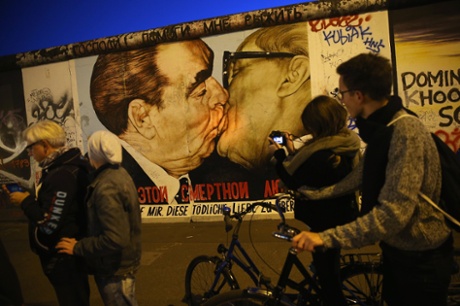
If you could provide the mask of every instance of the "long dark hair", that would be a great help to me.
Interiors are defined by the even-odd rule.
[[[304,109],[301,118],[303,125],[307,132],[313,136],[313,139],[336,135],[345,127],[348,114],[344,107],[336,100],[328,96],[320,95],[311,100]]]

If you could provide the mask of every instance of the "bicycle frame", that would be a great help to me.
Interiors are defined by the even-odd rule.
[[[265,286],[270,287],[270,281],[267,281],[257,267],[245,250],[237,238],[233,239],[226,253],[223,261],[218,266],[216,270],[217,275],[221,274],[225,269],[231,269],[232,262],[238,265],[243,271],[247,273],[256,286]],[[235,248],[239,250],[247,264],[234,255]],[[213,284],[212,289],[217,285],[218,278],[217,276]],[[233,290],[233,284],[230,284]],[[221,244],[219,248],[223,247]]]
[[[250,288],[247,290],[254,292],[258,292],[259,294],[270,295],[278,299],[288,298],[293,305],[304,305],[308,302],[308,305],[321,305],[321,290],[316,279],[315,273],[310,273],[297,256],[298,252],[295,248],[290,247],[277,283],[276,287],[266,290],[257,290],[258,288]],[[287,225],[285,222],[284,214],[279,206],[280,200],[289,196],[290,195],[285,195],[277,198],[276,203],[281,220],[281,224],[277,227],[282,231],[273,233],[273,236],[277,238],[289,241],[295,234],[298,230]],[[354,292],[354,288],[349,288],[343,284],[343,290],[347,291],[353,299],[348,300],[356,305],[367,306],[367,304],[359,299]],[[291,273],[294,267],[299,271],[303,278],[303,279],[298,282],[290,278]],[[288,293],[284,292],[287,287],[292,289],[297,293]],[[354,266],[355,263],[351,262],[344,266]],[[343,256],[345,258],[350,257],[350,254]],[[360,258],[359,262],[363,262]]]
[[[297,251],[291,247],[289,251],[282,269],[277,285],[274,290],[274,296],[286,295],[292,300],[296,300],[298,305],[304,305],[308,301],[312,302],[314,300],[319,296],[320,289],[313,275],[310,274],[297,256]],[[299,283],[290,278],[291,271],[295,267],[300,272],[303,278]],[[289,294],[283,293],[286,287],[294,289],[299,294]]]
[[[227,233],[233,229],[232,239],[227,249],[222,243],[218,247],[218,252],[223,258],[213,257],[215,263],[214,276],[211,275],[212,284],[211,288],[205,290],[204,294],[199,292],[205,299],[209,299],[210,305],[221,302],[228,298],[241,300],[255,298],[256,300],[265,299],[275,301],[281,305],[306,306],[322,305],[322,293],[314,272],[310,272],[304,265],[298,257],[298,252],[294,247],[290,247],[277,282],[275,286],[262,274],[239,241],[239,231],[244,215],[257,205],[274,205],[270,203],[259,202],[253,204],[241,213],[230,214],[230,209],[224,209],[223,214]],[[366,280],[370,279],[366,269],[362,269],[363,264],[367,267],[374,266],[374,262],[363,261],[359,255],[356,259],[352,256],[349,261],[344,260],[341,270],[347,283],[343,285],[343,290],[348,292],[346,296],[348,302],[355,305],[368,306],[367,298],[369,295],[359,289],[361,288],[355,285],[355,275],[363,275]],[[275,207],[280,216],[281,222],[278,226],[278,231],[273,233],[273,237],[289,241],[300,231],[285,223],[284,212],[280,205],[282,199],[292,197],[288,194],[277,195]],[[239,285],[231,270],[234,263],[238,266],[250,277],[255,286],[240,290],[232,289],[239,289]],[[227,283],[232,290],[222,293],[219,292]],[[237,220],[235,227],[229,222],[232,218]],[[293,269],[297,270],[301,277],[296,274],[290,275]],[[241,254],[238,258],[235,254],[238,250]],[[286,288],[293,289],[287,292]],[[362,296],[367,299],[362,301]],[[344,254],[343,259],[348,258]],[[206,297],[208,292],[212,293]],[[224,282],[221,281],[224,276]]]
[[[227,250],[223,244],[218,245],[218,253],[223,254],[223,259],[221,263],[217,266],[215,273],[216,277],[212,285],[211,290],[214,290],[218,282],[219,276],[226,269],[232,270],[231,269],[233,261],[236,264],[249,276],[256,286],[265,286],[268,288],[272,288],[271,284],[269,279],[262,274],[239,241],[239,230],[243,219],[239,216],[237,224],[233,232],[232,236],[232,240]],[[246,263],[245,263],[236,256],[234,254],[236,248],[243,256]],[[235,286],[235,282],[229,281],[229,285],[230,285],[232,289],[237,289]]]
[[[297,249],[291,247],[289,250],[276,286],[265,290],[259,287],[250,287],[245,290],[254,294],[261,295],[273,298],[277,300],[283,300],[285,304],[291,304],[292,306],[317,305],[322,305],[321,290],[315,276],[315,273],[310,273],[298,257]],[[347,300],[355,305],[364,306],[369,306],[366,302],[362,300],[354,294],[354,288],[349,288],[343,284],[343,289],[350,293],[351,298]],[[290,276],[292,271],[295,267],[301,275],[302,279],[298,281],[293,280]],[[289,288],[294,289],[294,293],[286,293],[284,289]],[[347,265],[353,267],[356,263],[351,263]]]

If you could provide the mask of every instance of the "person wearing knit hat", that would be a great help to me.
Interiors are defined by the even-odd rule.
[[[115,164],[121,164],[122,160],[122,148],[120,143],[118,137],[111,133],[110,132],[101,130],[96,132],[92,134],[88,140],[88,156],[91,161],[98,164],[102,165],[106,163]]]
[[[57,247],[60,252],[85,258],[99,290],[102,299],[105,305],[137,305],[137,300],[135,294],[135,275],[140,265],[141,251],[141,216],[136,187],[128,172],[120,165],[122,161],[122,148],[117,136],[107,131],[97,131],[91,135],[88,141],[88,157],[91,164],[95,169],[94,178],[88,188],[87,206],[88,222],[88,237],[78,240],[71,238],[62,238]]]

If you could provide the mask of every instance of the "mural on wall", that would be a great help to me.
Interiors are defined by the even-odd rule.
[[[66,133],[68,147],[78,147],[83,151],[80,123],[80,115],[78,107],[73,101],[79,97],[74,98],[73,90],[76,86],[74,80],[69,72],[69,62],[64,62],[25,68],[22,71],[27,121],[29,125],[42,120],[50,120],[56,122],[63,127]],[[37,185],[41,176],[41,169],[33,158],[30,158],[31,168],[33,175],[32,185]]]
[[[52,120],[62,125],[66,132],[68,145],[82,148],[82,138],[79,124],[80,116],[78,109],[73,102],[72,88],[76,88],[69,71],[69,62],[51,64],[26,68],[9,72],[0,73],[0,97],[1,101],[0,140],[1,163],[0,174],[0,183],[5,184],[17,182],[31,191],[40,178],[41,171],[34,159],[29,157],[26,147],[26,143],[22,137],[22,132],[30,125],[41,120]],[[0,206],[3,210],[1,219],[19,219],[23,217],[21,209],[13,206],[9,203],[9,199],[2,191],[0,199]]]
[[[27,174],[30,174],[27,155],[24,150],[26,146],[21,137],[21,132],[27,127],[27,123],[24,100],[22,93],[22,80],[20,71],[16,71],[4,74],[0,74],[0,98],[2,107],[0,111],[0,143],[1,179],[2,183],[10,182],[13,177],[8,178],[10,173],[28,179]],[[23,103],[17,103],[18,100]]]
[[[361,53],[371,53],[378,54],[387,58],[391,58],[391,44],[389,35],[388,14],[386,10],[381,12],[369,13],[357,15],[350,15],[311,21],[309,23],[310,52],[312,81],[312,96],[327,95],[334,96],[338,90],[338,83],[339,77],[336,72],[336,68],[343,62],[352,57]],[[359,132],[353,119],[349,118],[348,127],[359,134]],[[362,152],[365,148],[365,143],[362,141]]]
[[[93,69],[89,72],[87,64],[80,65],[76,59],[76,78],[82,79],[81,75],[91,76],[91,81],[86,83],[90,86],[91,97],[85,97],[83,88],[79,85],[80,98],[91,101],[98,118],[94,119],[90,113],[85,114],[82,107],[82,117],[87,117],[89,121],[101,121],[105,127],[120,137],[124,150],[123,166],[131,173],[137,186],[144,217],[182,216],[188,218],[193,215],[220,215],[223,205],[235,205],[238,209],[244,206],[239,200],[247,201],[260,199],[251,195],[246,176],[244,182],[236,180],[234,174],[224,171],[226,167],[219,163],[224,160],[232,163],[216,154],[217,139],[228,129],[229,93],[221,84],[221,68],[216,73],[213,68],[222,66],[222,53],[217,54],[210,48],[213,40],[198,39],[190,41],[170,43],[132,51],[99,56],[95,60]],[[226,41],[234,41],[227,47],[234,51],[248,33],[225,34]],[[239,140],[249,145],[252,141],[247,139],[253,131],[248,128]],[[216,158],[213,162],[202,165],[211,154]],[[260,137],[264,145],[268,144],[266,138],[271,130]],[[243,167],[235,162],[234,167],[249,174]],[[302,29],[304,37],[306,27],[292,27]],[[223,36],[213,42],[223,41]],[[89,135],[92,131],[82,132]],[[220,177],[223,172],[226,178]]]
[[[460,156],[460,40],[460,25],[457,21],[460,17],[460,3],[456,2],[449,5],[438,3],[427,6],[395,11],[390,14],[394,31],[395,54],[397,61],[397,77],[399,94],[403,100],[404,106],[416,112],[427,127],[441,138],[455,152]]]
[[[26,145],[21,136],[21,132],[26,128],[27,124],[22,81],[21,70],[4,73],[0,73],[0,103],[1,107],[0,112],[0,184],[6,184],[18,182],[25,186],[31,186],[31,176],[30,161],[27,153],[25,149]],[[11,204],[7,195],[0,190],[0,201],[1,219],[16,219],[22,217],[22,211]]]
[[[391,48],[389,35],[388,14],[386,10],[381,12],[371,13],[356,15],[350,15],[332,18],[310,21],[309,26],[310,49],[312,82],[312,95],[329,94],[335,90],[338,86],[338,76],[335,70],[341,63],[354,56],[361,53],[372,53],[391,58]]]
[[[26,102],[27,121],[29,125],[42,120],[49,120],[57,122],[66,130],[67,142],[69,146],[82,148],[80,121],[80,115],[78,107],[73,101],[79,97],[74,97],[73,88],[75,88],[75,82],[73,77],[70,73],[70,66],[69,62],[64,62],[26,68],[22,69],[24,89],[24,95]]]
[[[135,48],[120,48],[116,53],[101,52],[97,55],[22,69],[24,102],[27,108],[27,124],[46,118],[57,121],[64,126],[68,134],[69,145],[81,147],[86,152],[86,138],[96,130],[105,129],[117,135],[123,147],[123,164],[136,182],[144,222],[182,220],[207,220],[220,218],[225,204],[235,211],[243,210],[252,202],[272,196],[280,191],[278,178],[270,161],[267,136],[274,130],[287,131],[298,137],[297,145],[301,147],[305,133],[300,118],[301,112],[312,97],[321,94],[333,95],[338,82],[335,70],[340,63],[359,53],[372,52],[399,61],[399,53],[392,57],[387,10],[358,13],[352,11],[341,16],[304,21],[301,11],[297,10],[298,22],[256,28],[253,23],[237,32],[231,20],[241,21],[243,17],[257,15],[246,14],[203,22],[208,30],[203,37],[188,37]],[[433,62],[430,71],[451,71],[452,65],[446,64]],[[442,121],[442,112],[427,104],[426,111],[436,112],[436,120]],[[276,213],[264,210],[256,213],[263,218],[276,217]],[[428,71],[414,66],[403,69],[398,64],[398,71]],[[459,112],[452,103],[452,122],[458,121]],[[293,202],[285,203],[288,213],[293,211]],[[458,90],[458,83],[448,85]],[[457,47],[460,40],[454,37]]]
[[[349,39],[350,50],[337,55],[335,59],[341,61],[370,48],[369,39],[380,39],[372,51],[389,55],[386,13],[370,13],[363,16],[349,16],[350,20],[361,20],[355,24],[348,22],[346,26],[325,20],[330,25],[319,31],[318,22],[304,22],[276,26],[182,42],[173,42],[136,50],[98,55],[90,73],[87,64],[76,70],[76,75],[91,75],[89,97],[99,121],[110,131],[120,137],[124,150],[123,165],[133,177],[137,185],[144,218],[207,216],[220,215],[224,204],[237,211],[254,201],[270,197],[279,192],[278,179],[270,160],[267,136],[274,130],[287,131],[298,137],[306,135],[299,116],[311,97],[311,71],[320,71],[311,64],[323,57],[321,53],[309,54],[309,49],[318,50],[322,43],[312,47],[309,43],[309,32],[319,40],[328,32],[337,33],[345,29],[350,32],[360,31],[359,39]],[[317,75],[331,74],[329,78],[316,77],[316,83],[324,89],[326,80],[336,79],[334,69]],[[326,53],[337,52],[335,46],[324,46]],[[217,74],[215,67],[224,67]],[[225,48],[219,44],[225,40]]]

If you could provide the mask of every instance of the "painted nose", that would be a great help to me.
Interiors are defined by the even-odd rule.
[[[207,86],[212,96],[210,98],[209,103],[211,104],[210,107],[213,108],[219,105],[220,105],[224,106],[228,101],[229,97],[229,93],[228,92],[214,77],[210,77],[207,81]]]

